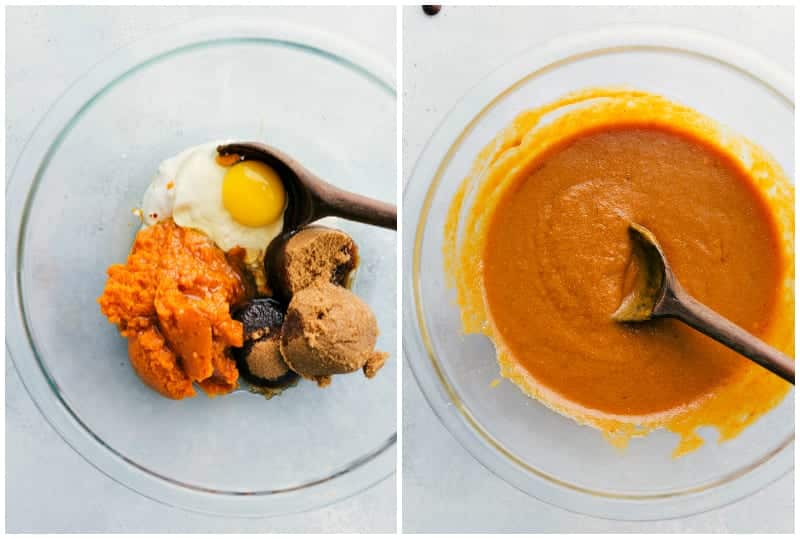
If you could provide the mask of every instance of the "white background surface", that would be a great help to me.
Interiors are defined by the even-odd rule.
[[[404,8],[403,104],[404,126],[404,175],[407,180],[423,145],[457,99],[504,60],[543,41],[568,33],[614,24],[640,22],[689,26],[735,40],[769,57],[788,70],[793,72],[793,8],[648,8],[635,7],[585,8],[478,8],[445,6],[438,16],[426,17],[418,6]],[[403,509],[404,531],[491,532],[787,532],[793,531],[793,475],[786,476],[752,497],[722,509],[684,519],[646,523],[616,522],[576,515],[535,500],[509,486],[475,461],[442,426],[424,399],[407,365],[404,369],[404,442]]]
[[[193,514],[161,505],[130,491],[98,472],[67,446],[41,416],[21,384],[11,360],[6,358],[6,524],[8,532],[328,532],[393,532],[396,525],[396,484],[393,477],[359,495],[315,512],[260,520],[228,519]],[[8,172],[13,166],[24,144],[51,103],[80,75],[120,46],[166,27],[195,19],[234,14],[271,17],[341,33],[394,64],[395,54],[395,8],[120,8],[98,7],[94,8],[9,8],[6,19],[7,42],[7,140],[6,155]]]

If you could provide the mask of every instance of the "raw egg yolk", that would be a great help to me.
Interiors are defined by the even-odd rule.
[[[222,187],[222,199],[224,207],[238,223],[250,227],[258,227],[267,225],[277,220],[284,210],[286,201],[286,193],[278,174],[270,167],[263,163],[255,161],[243,161],[232,166],[225,174]]]

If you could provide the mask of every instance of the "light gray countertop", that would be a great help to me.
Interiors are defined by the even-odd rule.
[[[229,519],[193,514],[156,503],[121,486],[95,469],[64,443],[37,410],[22,385],[12,362],[6,358],[6,527],[9,532],[361,532],[394,532],[396,521],[396,482],[393,476],[361,494],[316,511],[267,519]],[[201,18],[235,14],[275,18],[339,33],[372,49],[375,54],[395,62],[395,8],[185,8],[123,8],[109,7],[69,8],[51,7],[47,8],[10,8],[7,12],[6,160],[9,172],[36,125],[53,101],[78,77],[117,48],[166,27]]]
[[[762,53],[793,73],[793,8],[567,7],[489,8],[445,6],[439,15],[427,18],[418,7],[405,7],[403,25],[404,54],[403,58],[404,174],[406,181],[425,143],[457,99],[506,59],[537,44],[563,34],[610,25],[634,22],[688,26],[731,39]],[[724,508],[688,518],[648,523],[615,522],[573,514],[530,498],[499,479],[473,459],[442,426],[423,397],[407,364],[403,372],[404,428],[403,519],[405,532],[687,532],[791,532],[793,528],[793,473],[786,476],[755,495]]]

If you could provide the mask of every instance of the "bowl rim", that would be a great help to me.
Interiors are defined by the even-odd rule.
[[[70,447],[95,468],[116,482],[148,498],[166,505],[204,514],[247,517],[261,517],[308,511],[345,499],[371,487],[395,473],[397,430],[372,450],[322,477],[292,487],[263,491],[223,491],[181,482],[149,470],[107,444],[89,428],[62,398],[57,384],[38,357],[25,314],[20,268],[23,252],[28,211],[42,173],[63,139],[83,113],[108,90],[146,66],[188,51],[227,44],[258,43],[301,50],[350,69],[396,101],[395,74],[390,61],[373,53],[362,45],[315,27],[260,17],[225,16],[199,19],[147,35],[113,52],[83,74],[63,92],[42,117],[23,146],[6,184],[7,216],[6,299],[6,349],[29,396],[49,424]]]
[[[614,520],[643,521],[684,517],[723,506],[750,495],[793,470],[793,435],[777,449],[740,473],[703,487],[700,492],[690,488],[681,493],[648,497],[613,495],[573,485],[534,468],[516,457],[479,425],[449,382],[434,353],[425,319],[420,287],[420,262],[423,237],[432,199],[455,151],[484,114],[505,96],[542,73],[579,59],[633,49],[681,53],[722,64],[757,82],[794,109],[792,77],[771,60],[734,42],[690,28],[669,25],[626,24],[605,27],[558,37],[515,56],[487,75],[461,97],[445,116],[422,149],[404,189],[404,229],[408,231],[403,238],[403,301],[408,311],[403,320],[403,353],[425,398],[437,417],[468,453],[492,473],[526,494],[569,511]]]

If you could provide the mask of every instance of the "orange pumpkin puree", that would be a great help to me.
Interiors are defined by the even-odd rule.
[[[197,383],[210,396],[231,392],[237,385],[238,370],[227,349],[232,346],[242,347],[243,341],[243,326],[230,317],[230,306],[243,300],[245,292],[241,277],[228,263],[223,252],[206,236],[198,231],[179,227],[170,219],[144,229],[137,235],[125,265],[112,265],[108,270],[108,280],[103,293],[98,300],[102,311],[129,341],[129,357],[134,370],[147,385],[166,397],[176,399],[195,396],[193,382]]]
[[[568,96],[556,103],[522,114],[482,151],[453,202],[446,229],[445,255],[450,276],[457,288],[464,330],[488,334],[495,344],[502,374],[555,410],[602,430],[617,446],[661,426],[676,432],[681,438],[675,456],[696,449],[704,442],[694,431],[703,425],[718,427],[722,440],[731,438],[781,401],[791,385],[679,322],[667,319],[635,325],[616,324],[610,318],[625,294],[631,250],[627,224],[637,222],[654,231],[685,290],[715,310],[788,354],[793,354],[793,192],[782,170],[764,151],[694,111],[651,94],[629,90],[595,89]],[[543,116],[561,112],[547,124]]]

